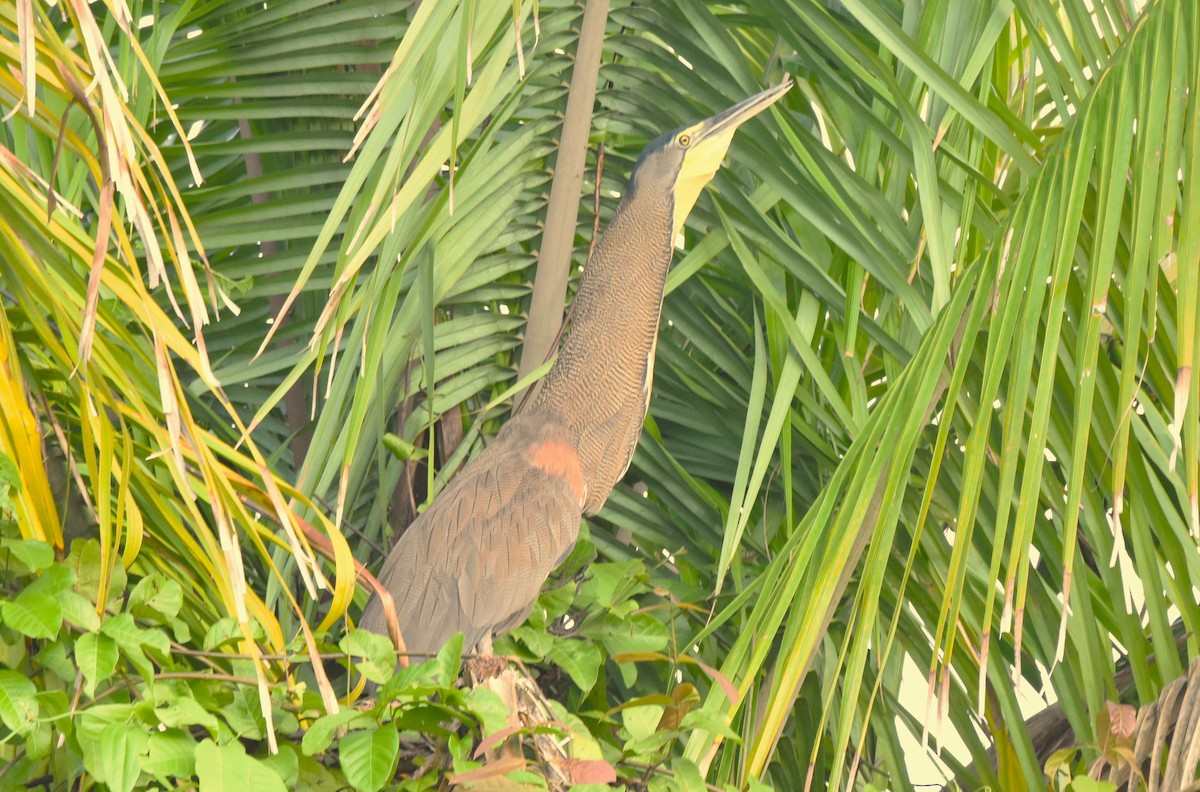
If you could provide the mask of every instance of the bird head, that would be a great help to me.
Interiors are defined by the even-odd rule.
[[[792,84],[789,79],[700,122],[674,130],[658,137],[647,146],[633,169],[628,190],[633,195],[643,190],[669,192],[673,197],[673,231],[678,234],[703,189],[716,173],[722,162],[738,127],[771,105],[790,89]]]

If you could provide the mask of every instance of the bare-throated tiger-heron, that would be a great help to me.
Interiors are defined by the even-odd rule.
[[[595,515],[630,465],[649,404],[663,291],[675,240],[703,188],[716,174],[738,127],[779,99],[792,85],[787,81],[700,122],[660,136],[647,146],[634,167],[625,192],[583,272],[572,309],[570,329],[556,359],[531,403],[504,425],[491,444],[473,458],[405,532],[389,554],[377,578],[393,597],[399,627],[410,654],[435,654],[452,635],[462,631],[466,651],[523,622],[547,577],[565,558],[576,542],[582,515]],[[359,626],[384,635],[389,634],[380,598],[371,598]]]

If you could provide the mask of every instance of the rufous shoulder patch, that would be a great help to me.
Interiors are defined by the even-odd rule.
[[[533,466],[551,475],[565,478],[573,495],[582,508],[586,498],[586,482],[582,473],[579,456],[575,449],[566,443],[555,440],[545,440],[533,444],[530,448],[530,455]]]

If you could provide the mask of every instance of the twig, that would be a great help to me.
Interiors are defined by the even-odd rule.
[[[2,780],[7,774],[25,755],[25,750],[24,746],[20,746],[16,750],[12,759],[2,768],[0,768],[0,780]]]
[[[181,654],[201,658],[206,658],[240,660],[251,660],[257,657],[264,660],[287,661],[296,661],[310,659],[311,655],[303,652],[293,653],[264,653],[256,656],[244,653],[238,653],[191,649],[172,643],[172,654]],[[346,659],[351,656],[343,652],[327,652],[316,655],[321,659],[326,660]],[[404,657],[427,659],[437,657],[436,653],[404,652]],[[491,656],[480,653],[464,653],[460,656],[464,659],[470,659],[478,657]]]

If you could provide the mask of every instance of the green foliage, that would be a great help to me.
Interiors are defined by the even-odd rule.
[[[344,687],[364,678],[380,685],[374,706],[325,713],[305,654],[290,654],[268,693],[279,752],[271,754],[252,667],[218,624],[203,641],[226,651],[197,650],[172,638],[183,596],[174,581],[157,572],[135,569],[99,609],[95,584],[101,563],[95,540],[77,540],[67,558],[57,562],[44,544],[0,536],[13,561],[0,578],[4,590],[21,592],[3,603],[0,630],[6,667],[0,670],[0,719],[11,760],[0,783],[18,785],[46,775],[70,784],[85,776],[109,790],[129,791],[190,783],[203,790],[431,789],[448,778],[481,780],[496,775],[485,756],[506,740],[520,739],[526,747],[520,766],[502,767],[514,782],[544,788],[543,774],[554,772],[571,783],[645,782],[647,789],[694,788],[701,778],[695,765],[671,754],[694,728],[721,728],[692,707],[699,701],[692,684],[673,681],[683,667],[664,654],[669,639],[660,622],[636,617],[656,597],[642,561],[584,564],[596,554],[587,536],[581,540],[559,586],[547,590],[529,623],[500,641],[503,649],[521,658],[553,700],[539,697],[529,725],[512,729],[509,706],[488,686],[462,687],[461,640],[452,641],[436,658],[395,671],[396,655],[388,639],[356,629],[340,637],[317,632],[329,669]],[[610,711],[606,687],[631,685],[639,674],[655,679],[663,693],[635,698]],[[570,746],[554,754],[540,746]]]
[[[235,705],[247,682],[208,676],[208,665],[173,652],[168,631],[180,607],[180,592],[158,572],[143,573],[129,592],[124,591],[124,574],[119,588],[110,589],[106,607],[96,607],[101,560],[96,540],[76,540],[69,557],[57,562],[44,544],[4,536],[2,541],[17,564],[10,564],[0,580],[4,590],[19,593],[3,602],[0,633],[6,668],[0,671],[0,712],[11,757],[2,780],[5,788],[47,775],[63,782],[87,776],[111,790],[131,790],[196,779],[203,789],[237,789],[231,779],[256,782],[259,788],[286,788],[272,766],[238,748],[250,731]],[[295,716],[276,719],[281,728],[298,728]],[[224,660],[230,672],[236,671],[237,661]],[[282,691],[272,699],[282,707]]]
[[[351,732],[339,742],[338,758],[347,776],[347,781],[356,788],[368,792],[377,792],[393,779],[399,756],[399,734],[395,725],[390,723],[370,730]]]
[[[266,792],[284,792],[287,788],[281,775],[264,762],[249,756],[239,742],[232,741],[219,746],[210,739],[205,739],[195,747],[195,758],[200,791],[222,792],[235,789],[260,789]]]

